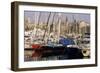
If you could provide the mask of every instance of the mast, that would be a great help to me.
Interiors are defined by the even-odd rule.
[[[51,24],[48,24],[48,40],[50,35],[51,29],[52,24],[53,25],[55,13],[53,15]]]
[[[33,23],[35,24],[34,29],[32,32],[34,32],[30,35],[32,36],[31,39],[31,44],[33,44],[33,36],[36,37],[37,33],[37,27],[39,24],[41,13],[39,11],[38,22],[39,23]],[[35,18],[35,20],[36,20],[36,19]]]
[[[68,24],[68,19],[66,15],[66,26],[67,30],[66,31],[68,35],[68,27],[69,29]]]
[[[38,22],[35,26],[36,30],[35,35],[36,38],[37,32],[37,28],[39,25],[41,14],[41,12],[39,13]]]
[[[36,32],[36,25],[38,24],[34,23],[34,27],[33,34],[31,34],[35,36]],[[32,18],[35,18],[35,14],[34,17]],[[36,22],[36,19],[35,20]]]
[[[46,33],[46,29],[48,25],[51,13],[51,11],[48,16],[47,22],[46,23],[46,27],[44,32],[43,39],[45,42],[44,38],[45,40]],[[46,41],[47,43],[47,40]]]
[[[58,41],[60,38],[60,32],[61,34],[60,30],[61,32],[60,26],[61,28],[61,13],[59,13],[58,16],[59,16],[58,27]]]

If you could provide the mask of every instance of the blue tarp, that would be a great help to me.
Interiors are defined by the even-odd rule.
[[[75,44],[73,40],[74,39],[66,38],[61,37],[60,41],[59,39],[59,44],[62,44],[64,46],[70,45],[74,45]]]
[[[73,39],[69,38],[60,37],[59,43],[57,44],[62,44],[64,46],[71,45],[75,45],[75,41],[74,43]],[[55,43],[48,40],[48,45],[50,46],[54,46]]]

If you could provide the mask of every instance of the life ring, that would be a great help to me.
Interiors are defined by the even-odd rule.
[[[90,56],[90,50],[88,49],[83,49],[82,52],[83,56],[86,57]]]

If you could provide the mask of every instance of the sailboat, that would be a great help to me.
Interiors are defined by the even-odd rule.
[[[55,24],[54,23],[55,16],[57,13],[54,13],[53,17],[52,22],[53,23],[49,24],[50,17],[52,13],[50,12],[47,19],[47,23],[46,21],[45,25],[46,23],[45,27],[47,28],[42,30],[36,27],[40,25],[39,24],[41,15],[40,13],[38,20],[38,24],[35,25],[34,30],[34,34],[35,32],[34,37],[35,35],[36,39],[35,38],[31,38],[32,42],[31,43],[31,48],[29,48],[29,49],[33,51],[32,55],[33,61],[34,59],[41,60],[43,58],[48,58],[46,59],[47,61],[49,57],[49,59],[55,59],[59,60],[68,59],[78,59],[83,58],[83,56],[80,49],[79,48],[74,46],[75,47],[69,46],[67,45],[75,45],[74,41],[72,41],[74,40],[66,37],[67,36],[61,35],[61,25],[62,27],[61,23],[61,19],[62,17],[61,13],[58,13],[58,22]],[[38,35],[39,36],[43,31],[44,33],[39,39]],[[28,48],[24,48],[27,49],[28,49]],[[40,31],[41,33],[39,33]]]

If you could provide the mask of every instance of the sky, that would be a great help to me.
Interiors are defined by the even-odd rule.
[[[49,17],[49,23],[52,23],[54,17],[54,21],[57,22],[58,18],[61,17],[62,19],[62,21],[66,21],[67,20],[69,22],[73,22],[74,19],[76,19],[76,21],[84,21],[90,24],[90,14],[82,13],[70,13],[64,12],[66,13],[62,12],[49,12],[39,11],[41,12],[37,11],[24,11],[24,16],[25,18],[29,18],[31,23],[38,23],[38,21],[41,23],[47,23]],[[59,16],[60,13],[61,16]],[[66,18],[67,18],[67,19],[66,20]]]

